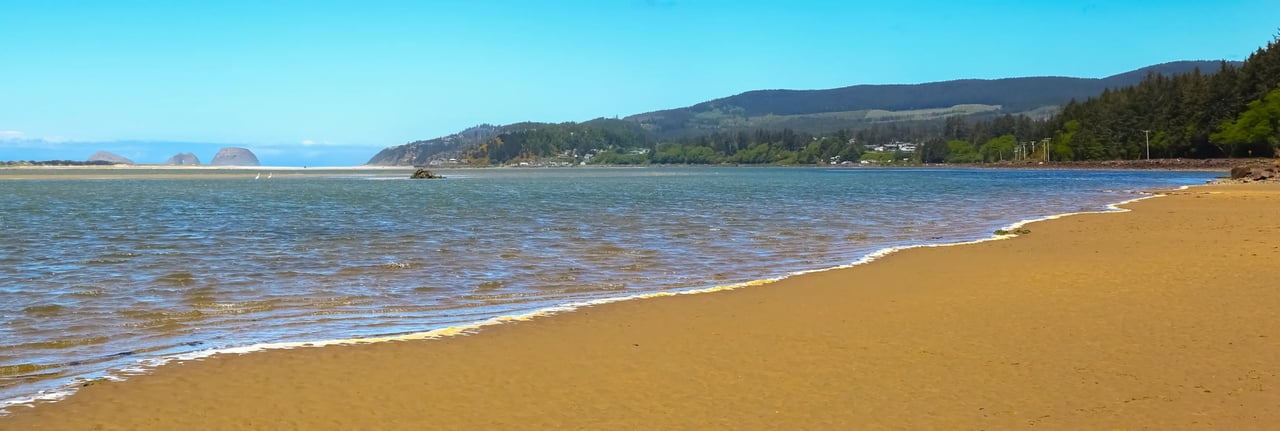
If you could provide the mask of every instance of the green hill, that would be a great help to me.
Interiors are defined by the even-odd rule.
[[[1048,118],[1067,102],[1097,97],[1106,90],[1135,85],[1151,74],[1170,76],[1199,70],[1206,73],[1217,72],[1224,63],[1213,61],[1181,61],[1147,67],[1103,78],[1035,77],[986,80],[970,79],[907,85],[862,85],[822,90],[759,90],[679,108],[632,115],[623,119],[598,119],[580,123],[517,123],[503,126],[479,125],[448,136],[412,142],[382,150],[368,161],[368,165],[424,165],[434,161],[454,159],[460,164],[479,154],[499,162],[528,156],[545,157],[553,150],[558,153],[571,152],[579,157],[587,152],[617,147],[651,146],[654,142],[716,134],[760,131],[792,131],[813,134],[862,129],[882,124],[936,122],[955,116],[992,117],[1008,114],[1024,114],[1037,119]],[[484,151],[474,151],[484,145]]]
[[[987,80],[971,79],[908,85],[863,85],[821,90],[759,90],[679,108],[632,115],[625,119],[637,122],[661,138],[682,137],[692,133],[743,130],[768,127],[780,117],[786,117],[790,128],[816,133],[886,121],[914,121],[924,119],[918,113],[928,110],[967,110],[978,104],[988,107],[979,111],[994,114],[1019,114],[1097,96],[1105,90],[1135,85],[1149,74],[1174,75],[1199,70],[1209,73],[1219,70],[1222,62],[1204,61],[1181,61],[1147,67],[1099,79],[1060,77],[1034,77]],[[889,120],[883,115],[864,116],[861,112],[884,111],[903,114]],[[831,113],[841,113],[847,121],[831,121]]]
[[[652,135],[635,122],[602,118],[584,122],[548,123],[524,122],[501,126],[484,125],[476,126],[455,134],[435,139],[419,141],[384,149],[369,160],[368,165],[400,166],[412,165],[417,166],[426,165],[434,161],[447,161],[453,158],[453,163],[468,163],[468,158],[481,157],[502,161],[528,157],[544,157],[566,152],[576,155],[584,154],[596,149],[649,146],[652,142]],[[473,151],[483,145],[484,151],[480,153]]]

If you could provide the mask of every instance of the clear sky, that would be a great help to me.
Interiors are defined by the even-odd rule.
[[[683,106],[755,89],[820,89],[862,84],[913,83],[957,79],[1053,75],[1097,78],[1174,60],[1241,60],[1273,38],[1280,26],[1280,0],[1158,1],[752,1],[742,0],[452,1],[116,1],[0,0],[0,160],[64,158],[81,160],[105,145],[75,145],[84,141],[177,141],[246,146],[270,165],[359,165],[383,147],[444,135],[481,123],[581,121]],[[160,163],[178,151],[182,145],[132,142],[121,154],[143,163]],[[196,154],[207,163],[213,151],[201,150]]]

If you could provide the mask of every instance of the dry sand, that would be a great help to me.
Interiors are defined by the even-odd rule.
[[[1196,188],[1127,205],[1133,213],[1080,215],[1029,225],[1031,233],[1011,240],[900,252],[868,265],[793,278],[773,284],[729,292],[623,302],[487,329],[477,335],[439,340],[289,350],[220,357],[163,367],[153,374],[118,383],[96,383],[62,402],[17,411],[0,421],[3,430],[211,430],[648,429],[1275,429],[1280,413],[1280,184],[1250,184]]]

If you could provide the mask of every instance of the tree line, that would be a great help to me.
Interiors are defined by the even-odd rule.
[[[995,132],[971,131],[972,136],[962,136],[964,132],[951,133],[924,146],[921,154],[924,161],[990,161],[993,154],[1000,156],[1010,153],[1009,143],[1035,149],[1019,152],[1026,157],[1053,160],[1098,160],[1164,158],[1275,157],[1280,142],[1280,41],[1278,37],[1253,53],[1238,67],[1224,61],[1214,73],[1194,72],[1170,76],[1152,73],[1136,85],[1106,90],[1097,97],[1067,103],[1057,114],[1044,121],[1013,120],[1019,125],[1010,125],[1008,117],[978,126]],[[962,123],[962,118],[948,121]]]
[[[900,145],[891,156],[876,154],[879,159],[928,163],[979,163],[1021,159],[1040,160],[1095,160],[1165,158],[1275,157],[1280,139],[1280,36],[1255,52],[1238,67],[1224,61],[1211,74],[1200,71],[1171,76],[1152,73],[1136,85],[1108,90],[1084,101],[1071,101],[1050,117],[1032,118],[1025,115],[950,117],[943,120],[875,124],[858,130],[846,129],[819,134],[783,129],[707,133],[660,140],[635,121],[599,119],[581,123],[539,124],[494,136],[464,154],[467,162],[478,166],[549,159],[607,164],[823,164],[860,160],[875,148],[906,142],[916,144],[911,152],[902,151]]]
[[[527,129],[502,133],[463,153],[463,161],[476,166],[554,160],[622,165],[647,164],[821,164],[843,161],[857,161],[871,148],[904,140],[919,139],[940,128],[909,127],[893,123],[857,130],[845,129],[822,135],[788,129],[722,132],[658,141],[634,123],[618,120],[595,120],[587,123],[540,124]]]

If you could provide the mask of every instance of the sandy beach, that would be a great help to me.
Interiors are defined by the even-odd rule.
[[[902,251],[866,265],[790,278],[774,283],[727,292],[625,301],[530,321],[490,327],[474,335],[442,339],[272,351],[218,357],[161,367],[155,373],[121,382],[93,382],[64,401],[15,410],[0,420],[0,430],[50,430],[651,429],[1269,429],[1280,422],[1280,229],[1280,183],[1196,187],[1125,205],[1132,212],[1077,215],[1028,225],[1029,233],[1010,240]]]

